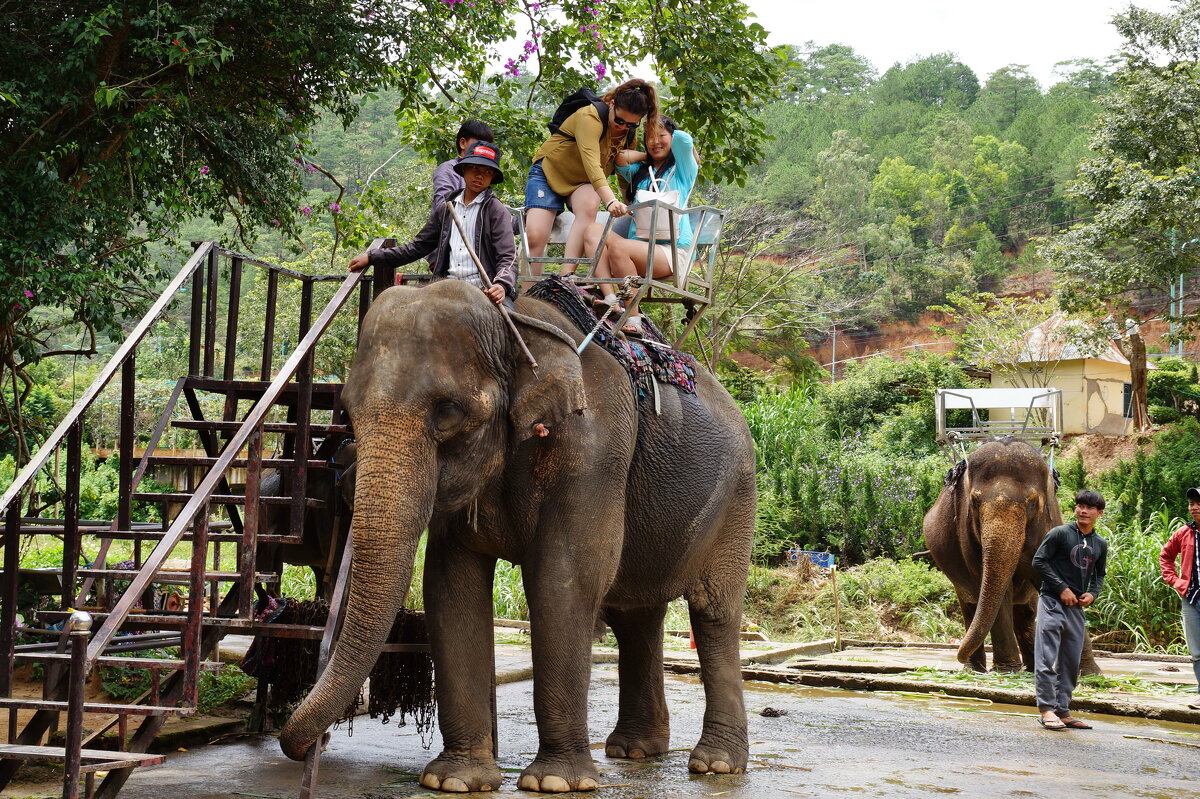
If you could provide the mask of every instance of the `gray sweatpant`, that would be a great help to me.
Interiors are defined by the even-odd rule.
[[[1085,633],[1084,613],[1080,606],[1066,606],[1057,599],[1043,594],[1039,598],[1034,647],[1035,698],[1040,711],[1053,710],[1060,716],[1068,716],[1073,692],[1077,684]]]

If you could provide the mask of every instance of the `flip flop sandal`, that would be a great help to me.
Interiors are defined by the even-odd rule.
[[[1062,722],[1067,729],[1094,729],[1091,725],[1077,719]]]
[[[1055,723],[1050,723],[1039,717],[1038,720],[1039,724],[1046,730],[1058,732],[1059,731],[1064,731],[1067,729],[1067,725],[1061,722]]]

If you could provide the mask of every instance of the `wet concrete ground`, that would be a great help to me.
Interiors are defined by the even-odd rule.
[[[704,698],[697,678],[668,675],[666,682],[672,714],[672,753],[643,762],[607,759],[602,744],[615,721],[617,702],[616,666],[596,666],[588,711],[591,734],[604,787],[592,795],[600,799],[667,799],[718,796],[734,799],[805,797],[928,797],[942,794],[969,797],[1015,797],[1200,799],[1200,748],[1123,737],[1131,735],[1200,745],[1200,726],[1085,714],[1094,730],[1051,733],[1039,728],[1031,708],[786,686],[747,682],[745,693],[750,722],[751,767],[745,775],[697,777],[687,773],[688,751],[698,738]],[[171,756],[166,764],[137,771],[121,794],[122,799],[210,799],[214,797],[297,797],[303,765],[283,758],[273,737],[240,737]],[[381,799],[440,796],[421,787],[414,776],[436,752],[441,740],[434,734],[434,749],[424,750],[416,731],[359,718],[352,736],[339,729],[322,759],[318,795],[324,799]],[[506,777],[501,792],[471,796],[533,796],[515,789],[516,776],[536,750],[537,738],[532,716],[532,683],[526,680],[499,687],[500,762]],[[770,719],[759,714],[767,706],[788,711],[786,715]]]

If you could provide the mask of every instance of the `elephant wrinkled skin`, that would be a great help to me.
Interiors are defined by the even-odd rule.
[[[423,770],[421,785],[447,791],[496,790],[502,777],[493,757],[490,691],[493,669],[491,596],[495,562],[499,557],[520,565],[530,610],[539,752],[519,777],[518,788],[548,792],[595,789],[599,774],[590,756],[586,712],[593,621],[602,613],[621,649],[619,717],[605,748],[609,756],[638,758],[666,753],[670,743],[662,664],[663,622],[669,600],[686,597],[701,661],[707,704],[703,729],[688,766],[695,772],[736,772],[745,768],[748,748],[738,652],[740,618],[753,531],[755,492],[753,447],[746,424],[731,398],[710,374],[697,373],[695,395],[660,384],[660,416],[643,399],[641,415],[627,375],[608,353],[593,345],[577,356],[571,343],[583,340],[564,316],[545,303],[522,296],[515,318],[539,366],[530,370],[498,312],[478,289],[458,281],[442,281],[420,289],[396,287],[381,293],[365,318],[344,398],[358,443],[352,582],[341,636],[317,685],[283,730],[280,743],[287,756],[301,759],[362,686],[409,587],[418,539],[428,525],[424,592],[436,676],[443,751]]]

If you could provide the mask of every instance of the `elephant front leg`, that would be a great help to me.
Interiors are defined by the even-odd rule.
[[[663,621],[668,607],[664,604],[656,607],[633,610],[606,609],[605,617],[617,638],[620,652],[619,667],[620,699],[618,721],[606,744],[606,756],[637,759],[663,754],[669,750],[669,716],[665,699],[663,661]]]
[[[552,552],[542,552],[524,571],[526,593],[530,610],[534,679],[534,711],[539,733],[539,747],[536,759],[525,768],[518,780],[518,789],[545,792],[595,790],[599,785],[599,773],[591,757],[586,714],[588,689],[591,673],[591,627],[611,570],[585,550],[567,551],[551,546]]]
[[[493,719],[490,699],[494,673],[494,650],[492,616],[492,585],[496,560],[465,550],[441,531],[431,530],[426,556],[424,602],[435,669],[439,725],[443,739],[443,752],[425,766],[419,782],[427,788],[451,792],[488,791],[500,789],[502,776],[494,757]]]

